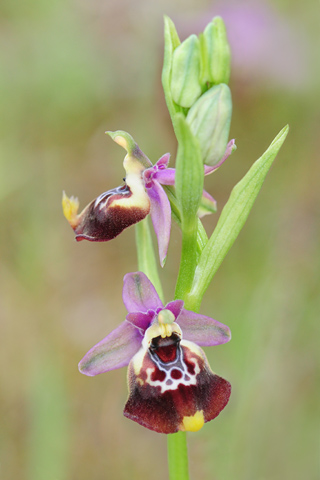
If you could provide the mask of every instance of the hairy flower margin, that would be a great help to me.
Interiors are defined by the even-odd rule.
[[[231,335],[228,327],[213,319],[184,309],[182,300],[175,300],[164,306],[150,280],[141,271],[124,275],[123,300],[129,313],[121,324],[100,342],[91,349],[79,363],[79,372],[92,376],[128,365],[128,381],[129,395],[124,411],[125,416],[154,431],[167,434],[179,431],[197,431],[207,422],[215,418],[227,404],[231,393],[231,384],[212,372],[201,346],[212,346],[229,342]]]
[[[113,139],[117,143],[127,150],[127,154],[123,163],[126,174],[124,185],[117,187],[102,194],[86,206],[80,214],[78,214],[79,203],[77,198],[67,197],[64,192],[62,202],[64,215],[75,232],[77,241],[83,240],[96,241],[107,241],[116,237],[126,228],[142,220],[150,213],[154,229],[157,237],[160,261],[161,266],[164,266],[169,243],[171,226],[171,212],[170,203],[162,185],[175,185],[175,168],[168,168],[170,154],[165,154],[153,165],[128,133],[121,131],[115,132],[107,132]],[[216,210],[216,203],[212,196],[204,190],[201,204],[198,213],[199,217]],[[236,148],[234,140],[231,140],[228,144],[224,155],[218,164],[213,166],[204,165],[204,174],[207,175],[219,168],[222,164]]]

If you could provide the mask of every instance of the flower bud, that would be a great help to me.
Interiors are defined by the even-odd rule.
[[[202,38],[202,52],[205,69],[205,79],[211,83],[216,84],[225,83],[226,85],[229,81],[230,73],[230,49],[227,38],[225,25],[221,17],[214,17],[211,23],[210,22],[204,31]]]
[[[194,136],[199,140],[200,144],[203,163],[212,166],[217,164],[222,158],[225,152],[228,141],[232,111],[232,106],[231,93],[229,87],[224,84],[214,86],[199,98],[189,111],[186,119]]]
[[[199,40],[196,35],[191,35],[181,44],[174,50],[172,62],[171,91],[173,100],[180,106],[188,108],[192,106],[202,93],[199,77],[200,77],[200,45]]]

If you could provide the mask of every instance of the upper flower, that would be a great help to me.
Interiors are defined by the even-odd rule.
[[[92,376],[129,365],[128,374],[129,397],[125,406],[124,415],[150,429],[162,433],[173,433],[179,430],[195,431],[200,429],[204,423],[215,418],[226,405],[229,399],[231,387],[227,381],[212,372],[203,351],[199,346],[212,346],[228,342],[231,337],[229,328],[221,323],[206,316],[194,313],[183,308],[183,300],[174,300],[164,307],[153,285],[142,272],[129,273],[124,277],[123,300],[128,312],[125,321],[88,352],[79,364],[80,372]]]
[[[75,197],[68,198],[64,193],[62,202],[64,214],[76,234],[76,240],[103,241],[111,240],[121,233],[125,228],[142,220],[150,213],[155,232],[157,236],[161,267],[165,262],[170,237],[171,221],[171,212],[170,203],[166,194],[161,185],[175,185],[175,169],[168,167],[170,154],[165,154],[153,165],[128,133],[120,131],[108,132],[114,141],[126,149],[127,153],[123,163],[126,173],[125,184],[102,194],[86,206],[82,212],[78,215],[79,202]],[[204,190],[202,203],[198,213],[202,216],[215,210],[215,200]],[[204,166],[204,174],[210,174],[220,166],[235,148],[234,140],[230,140],[223,158],[217,165],[212,167]]]

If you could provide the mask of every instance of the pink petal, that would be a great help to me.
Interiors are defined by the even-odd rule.
[[[155,311],[150,310],[146,313],[138,312],[130,313],[126,316],[126,320],[139,329],[142,334],[144,335],[145,331],[151,324],[156,315]]]
[[[158,245],[160,261],[161,266],[163,267],[165,262],[170,238],[171,222],[171,212],[170,203],[166,194],[160,184],[154,180],[151,187],[147,188],[147,192],[149,196],[151,205],[150,212],[153,225],[158,241]]]
[[[123,367],[128,365],[130,361],[140,348],[143,337],[137,328],[136,328],[130,323],[124,321],[106,337],[92,348],[88,352],[79,363],[79,368],[80,372],[88,376],[92,376]]]
[[[166,168],[165,170],[161,170],[157,171],[154,177],[160,184],[165,185],[174,185],[175,181],[175,169],[173,168]]]
[[[125,306],[129,313],[140,312],[146,313],[150,310],[155,310],[159,307],[164,307],[153,285],[145,274],[141,272],[135,272],[133,273],[129,273],[124,276],[123,295],[123,301]]]
[[[174,315],[175,319],[177,319],[179,315],[180,315],[183,308],[184,302],[181,300],[176,300],[167,304],[164,308],[170,310]]]
[[[209,317],[183,309],[176,321],[182,329],[183,335],[183,339],[191,341],[201,346],[212,346],[227,343],[231,338],[231,333],[229,327]]]
[[[168,168],[166,167],[168,166],[170,157],[170,153],[166,153],[157,161],[155,165],[160,169]]]

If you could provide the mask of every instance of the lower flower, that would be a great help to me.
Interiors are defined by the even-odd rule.
[[[183,301],[176,300],[164,306],[151,283],[142,272],[127,274],[124,278],[123,299],[126,307],[129,312],[124,322],[88,352],[78,365],[82,373],[91,376],[128,365],[128,379],[129,395],[124,411],[125,416],[154,431],[167,434],[179,431],[197,431],[207,422],[215,418],[227,404],[231,393],[231,386],[229,382],[212,372],[201,346],[212,346],[228,342],[231,337],[229,328],[221,323],[206,316],[194,313],[183,308]]]
[[[229,399],[231,391],[231,384],[212,372],[202,349],[192,342],[181,339],[181,331],[177,324],[172,323],[172,334],[164,338],[160,336],[152,337],[148,348],[142,347],[140,351],[134,356],[129,365],[128,372],[129,397],[124,410],[125,416],[154,431],[167,434],[179,431],[198,431],[207,422],[215,418],[226,405]],[[149,338],[148,329],[144,338]]]

